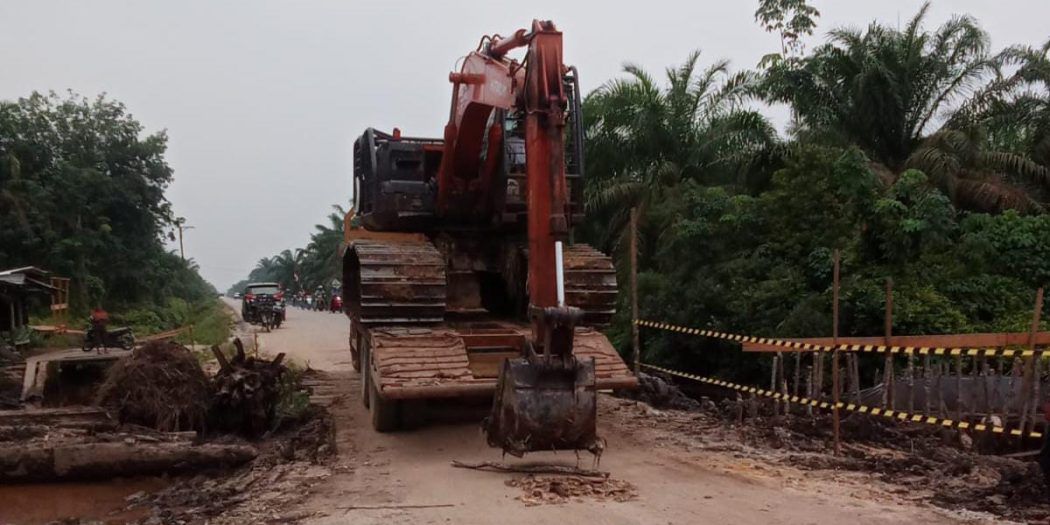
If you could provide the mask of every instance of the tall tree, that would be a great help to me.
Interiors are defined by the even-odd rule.
[[[185,265],[166,260],[172,256],[164,247],[161,237],[171,229],[172,213],[164,194],[173,177],[165,158],[167,137],[163,131],[145,135],[142,125],[130,115],[124,105],[100,95],[92,100],[72,93],[63,96],[36,93],[16,101],[0,101],[0,203],[0,266],[39,265],[74,278],[74,301],[83,307],[91,303],[135,303],[157,299]],[[201,280],[196,288],[202,292],[208,288]]]

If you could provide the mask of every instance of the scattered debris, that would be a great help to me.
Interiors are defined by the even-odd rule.
[[[527,473],[534,474],[567,474],[588,477],[609,478],[609,473],[604,471],[585,469],[573,466],[545,463],[531,463],[509,464],[490,462],[469,463],[453,460],[452,467],[461,468],[502,472]]]
[[[654,408],[661,409],[695,410],[700,408],[700,402],[686,395],[672,382],[651,374],[642,372],[638,373],[639,385],[638,389],[615,391],[618,397],[642,401]]]
[[[328,465],[335,451],[333,422],[327,410],[321,407],[313,407],[308,417],[299,427],[274,434],[271,438],[259,443],[259,455],[254,461],[231,472],[205,471],[195,476],[180,478],[168,487],[150,495],[143,495],[130,503],[132,507],[148,507],[152,517],[144,523],[206,522],[213,525],[225,524],[294,522],[311,517],[291,509],[312,487],[330,477],[332,473]]]
[[[200,430],[205,429],[210,403],[208,379],[195,356],[186,348],[174,342],[166,341],[155,341],[136,348],[131,356],[118,361],[110,368],[105,381],[99,389],[97,397],[97,405],[115,408],[119,421],[141,424],[163,431]]]
[[[456,504],[387,504],[385,505],[358,505],[339,507],[338,509],[347,511],[352,510],[371,510],[394,509],[413,509],[436,508],[443,508],[454,507]]]
[[[522,494],[517,498],[528,506],[547,504],[560,504],[575,500],[587,500],[626,502],[637,498],[637,490],[630,482],[606,477],[597,478],[580,476],[537,476],[531,474],[523,477],[506,481],[508,486],[521,488]]]

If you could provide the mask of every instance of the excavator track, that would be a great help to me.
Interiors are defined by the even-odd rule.
[[[354,318],[364,326],[380,325],[397,326],[428,325],[443,322],[446,308],[446,286],[445,263],[441,253],[428,241],[400,241],[356,240],[347,248],[350,252],[347,257],[348,273],[344,282],[348,287],[348,305]]]
[[[566,304],[582,309],[585,314],[580,325],[602,327],[608,325],[616,310],[617,296],[617,288],[616,271],[611,258],[587,244],[576,244],[566,248],[564,254],[564,265]]]

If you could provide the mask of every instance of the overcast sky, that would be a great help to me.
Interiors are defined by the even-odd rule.
[[[474,49],[482,34],[508,34],[538,18],[553,19],[565,35],[565,61],[578,67],[587,92],[618,74],[622,63],[629,60],[660,76],[665,66],[680,63],[692,49],[701,49],[704,64],[725,56],[738,69],[754,67],[762,55],[780,48],[776,37],[763,32],[752,20],[757,0],[607,1],[371,1],[342,0],[254,1],[181,0],[177,1],[95,1],[0,0],[0,99],[13,99],[37,91],[70,89],[89,96],[104,92],[123,102],[150,132],[166,128],[169,138],[168,161],[175,171],[175,181],[167,194],[177,212],[196,228],[186,232],[186,252],[200,264],[203,275],[221,290],[247,273],[258,258],[305,244],[314,224],[322,220],[332,204],[350,200],[351,142],[367,127],[400,128],[407,134],[439,136],[447,118],[450,92],[447,76],[457,58]],[[928,25],[934,27],[956,12],[976,15],[997,47],[1019,43],[1036,45],[1050,39],[1050,0],[941,0],[934,2]],[[902,25],[922,5],[920,0],[824,0],[812,2],[822,13],[815,43],[823,40],[823,32],[840,25],[864,26],[873,20]]]

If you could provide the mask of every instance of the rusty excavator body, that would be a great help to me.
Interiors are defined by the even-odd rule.
[[[602,443],[596,432],[597,389],[636,387],[637,381],[600,329],[615,312],[617,289],[612,259],[586,245],[572,243],[572,227],[582,219],[583,133],[578,72],[562,63],[562,35],[550,21],[534,21],[530,32],[522,29],[508,37],[486,36],[449,77],[453,87],[450,114],[442,139],[413,138],[369,129],[354,143],[354,216],[346,219],[343,259],[343,301],[351,321],[350,341],[354,366],[361,372],[364,403],[370,408],[374,429],[390,432],[418,421],[424,404],[465,397],[492,397],[492,411],[483,424],[489,444],[519,456],[529,451],[565,449],[601,451]],[[526,50],[521,62],[507,56],[518,47]]]

